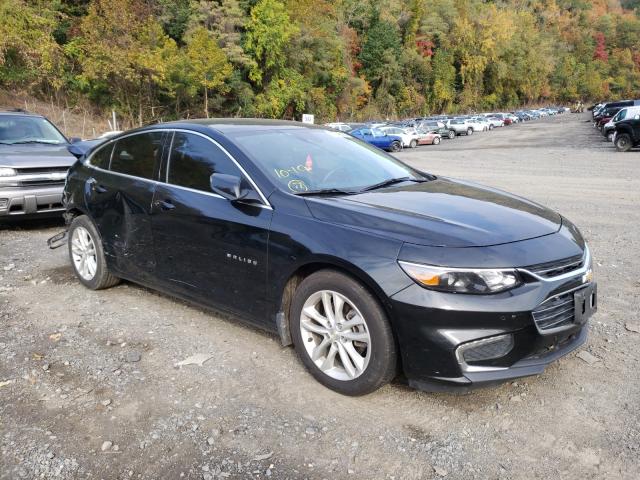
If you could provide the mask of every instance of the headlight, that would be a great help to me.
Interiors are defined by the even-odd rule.
[[[17,174],[16,170],[12,168],[4,167],[0,167],[0,177],[7,177],[16,176]]]
[[[440,267],[399,261],[400,266],[412,279],[425,288],[452,293],[488,294],[500,292],[514,288],[522,283],[522,279],[514,269],[467,269]]]

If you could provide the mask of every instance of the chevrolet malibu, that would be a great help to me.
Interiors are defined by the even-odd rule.
[[[305,124],[280,121],[222,119],[185,121],[144,127],[112,138],[81,157],[70,170],[64,192],[70,262],[81,284],[95,290],[112,287],[123,278],[209,308],[236,314],[255,325],[278,334],[283,344],[293,344],[302,363],[321,384],[346,395],[366,395],[401,375],[412,387],[429,391],[464,389],[541,373],[546,365],[585,343],[588,319],[596,308],[596,285],[592,279],[590,251],[577,228],[566,218],[531,201],[501,191],[416,170],[371,145],[345,133]]]

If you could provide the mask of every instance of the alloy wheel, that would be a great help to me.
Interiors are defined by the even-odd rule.
[[[94,242],[86,228],[79,226],[73,230],[71,241],[71,248],[72,258],[76,272],[85,280],[89,281],[93,279],[97,270],[97,256]]]
[[[367,368],[371,354],[371,338],[366,321],[353,302],[343,295],[334,291],[322,290],[313,294],[306,300],[302,309],[300,321],[300,331],[305,350],[309,357],[322,372],[332,378],[343,381],[353,380],[361,375]]]

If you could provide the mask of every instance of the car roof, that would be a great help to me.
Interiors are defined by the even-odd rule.
[[[222,133],[243,130],[261,130],[291,128],[292,129],[311,129],[330,130],[325,126],[292,121],[249,118],[210,118],[208,119],[192,119],[175,121],[148,125],[137,130],[164,128],[170,129],[173,128],[204,127],[209,127]]]
[[[0,110],[0,115],[24,116],[34,117],[38,117],[42,118],[45,116],[38,114],[19,109],[11,109],[9,110]]]

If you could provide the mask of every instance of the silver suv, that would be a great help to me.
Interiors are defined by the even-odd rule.
[[[61,198],[68,168],[77,160],[67,149],[70,142],[50,121],[43,116],[17,110],[13,111],[0,111],[0,219],[61,215],[64,210]]]

